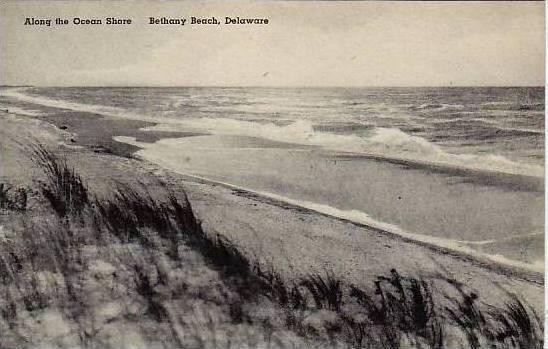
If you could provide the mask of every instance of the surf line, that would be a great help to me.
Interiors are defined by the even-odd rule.
[[[471,245],[484,245],[496,243],[504,242],[521,239],[533,237],[540,236],[544,235],[544,232],[540,231],[542,232],[534,232],[526,234],[517,235],[513,235],[496,240],[495,239],[483,240],[476,241],[464,240],[458,240],[459,243]]]
[[[508,259],[504,257],[485,254],[463,245],[459,241],[439,238],[405,232],[400,228],[395,225],[378,222],[373,219],[363,212],[359,211],[346,211],[338,209],[325,205],[304,201],[296,200],[272,193],[251,190],[246,188],[237,186],[229,183],[217,181],[205,177],[177,172],[188,177],[212,184],[220,185],[227,188],[247,193],[268,199],[287,205],[315,212],[324,216],[347,222],[370,229],[383,234],[388,235],[395,236],[407,242],[420,245],[432,249],[437,252],[444,252],[450,254],[454,257],[465,259],[490,270],[498,270],[503,269],[502,274],[521,278],[534,283],[543,283],[538,281],[539,276],[542,277],[543,271],[539,268],[527,263]],[[529,277],[525,277],[518,275],[523,272],[534,274]],[[518,271],[511,269],[522,269]],[[489,267],[496,266],[495,268]]]

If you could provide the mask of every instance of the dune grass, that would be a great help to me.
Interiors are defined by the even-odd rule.
[[[49,202],[54,211],[61,217],[65,217],[69,214],[79,214],[90,202],[88,190],[81,178],[73,169],[69,167],[65,159],[58,158],[54,153],[49,151],[41,145],[35,145],[32,150],[32,160],[43,170],[45,177],[45,181],[40,183],[40,189],[43,195]]]
[[[253,261],[233,243],[220,235],[209,235],[202,228],[185,194],[166,189],[163,198],[155,198],[144,186],[116,183],[110,196],[102,198],[94,197],[74,168],[45,148],[38,145],[32,153],[36,163],[44,171],[45,179],[40,185],[40,191],[62,223],[37,229],[32,225],[27,226],[18,245],[4,245],[0,262],[0,276],[5,284],[14,285],[7,288],[0,314],[9,324],[20,303],[30,312],[46,308],[56,302],[54,293],[44,291],[34,271],[49,268],[64,274],[64,290],[74,304],[85,304],[86,298],[75,279],[82,268],[82,252],[88,244],[137,243],[145,249],[155,248],[160,244],[169,259],[176,262],[181,260],[181,247],[186,246],[202,255],[207,265],[219,272],[227,288],[239,296],[229,301],[230,317],[235,323],[249,322],[265,328],[275,327],[279,316],[283,318],[283,327],[308,340],[323,343],[325,347],[367,348],[541,348],[543,344],[543,325],[537,314],[517,295],[509,293],[503,306],[495,307],[480,301],[479,295],[455,280],[446,277],[441,288],[431,280],[411,275],[402,275],[393,269],[371,281],[369,288],[351,284],[333,273],[305,274],[293,280],[285,279],[274,265],[265,270],[258,261]],[[147,314],[156,321],[165,322],[170,320],[170,309],[166,305],[166,298],[177,296],[173,289],[167,296],[165,290],[169,276],[158,269],[156,277],[150,275],[145,264],[135,263],[132,269],[134,292],[147,301]],[[249,304],[261,307],[271,304],[278,310],[269,318],[254,319],[246,310]]]

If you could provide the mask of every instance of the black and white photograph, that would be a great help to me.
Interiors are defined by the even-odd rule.
[[[545,295],[545,5],[544,1],[108,1],[0,0],[0,348],[209,349],[382,349],[539,349],[544,347]]]

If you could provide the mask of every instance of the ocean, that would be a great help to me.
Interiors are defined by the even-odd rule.
[[[138,156],[175,171],[222,183],[353,221],[370,225],[409,238],[488,257],[503,263],[525,263],[532,268],[542,268],[544,254],[544,88],[487,87],[407,88],[153,88],[92,88],[68,87],[64,88],[5,88],[0,91],[0,108],[32,117],[62,109],[90,112],[110,117],[150,121],[156,124],[147,130],[195,132],[196,136],[162,139],[154,143],[146,143],[130,137],[115,137],[119,141],[140,146]]]

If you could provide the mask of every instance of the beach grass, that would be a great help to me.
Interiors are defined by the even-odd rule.
[[[43,195],[49,202],[57,215],[64,217],[70,213],[80,213],[84,207],[90,204],[88,190],[77,173],[73,169],[68,166],[66,160],[60,159],[52,152],[40,145],[35,145],[32,152],[33,160],[43,171],[46,177],[45,181],[40,183],[40,189]]]
[[[163,184],[164,193],[150,193],[144,184],[114,183],[108,196],[95,196],[74,167],[44,146],[33,146],[32,159],[43,172],[36,200],[51,211],[51,215],[35,217],[21,209],[21,203],[14,204],[7,182],[0,187],[0,202],[3,210],[17,218],[17,237],[1,241],[0,276],[2,280],[0,310],[0,347],[29,347],[47,340],[58,343],[44,333],[34,331],[37,317],[50,309],[62,309],[63,325],[76,345],[84,347],[100,344],[102,328],[116,320],[122,325],[130,321],[155,329],[151,335],[169,339],[166,346],[183,347],[191,344],[206,348],[237,347],[265,347],[379,348],[542,348],[544,326],[538,315],[519,295],[508,293],[503,306],[494,306],[484,302],[476,291],[449,277],[431,279],[418,275],[402,275],[394,268],[374,279],[351,284],[332,271],[314,274],[302,272],[298,278],[287,278],[274,264],[268,267],[222,235],[207,233],[196,216],[186,195]],[[126,303],[141,310],[120,312],[97,327],[97,308],[107,300]],[[197,269],[198,278],[211,273],[218,278],[213,288],[207,282],[196,288],[186,273]],[[231,332],[245,327],[248,335],[246,345],[232,339]],[[188,308],[191,302],[205,303],[216,309],[214,313]],[[289,344],[281,339],[289,333],[295,339]]]

